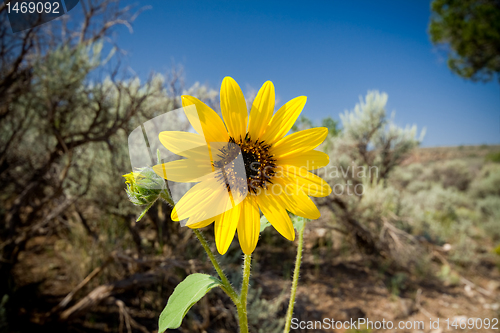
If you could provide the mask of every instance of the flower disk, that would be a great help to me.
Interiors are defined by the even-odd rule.
[[[213,163],[214,167],[222,169],[219,179],[226,185],[228,191],[238,191],[242,194],[248,192],[256,194],[259,189],[266,189],[268,183],[272,183],[272,179],[276,172],[276,160],[270,152],[271,146],[262,141],[251,139],[248,132],[243,140],[241,137],[237,141],[230,136],[228,144],[219,150],[219,153]],[[234,162],[241,153],[244,165],[244,174],[238,175],[237,169]]]

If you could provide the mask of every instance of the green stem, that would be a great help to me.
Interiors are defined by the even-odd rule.
[[[305,224],[305,220],[299,232],[299,236],[297,252],[295,265],[293,279],[289,304],[286,317],[284,333],[289,333],[291,325],[292,318],[296,295],[299,276],[302,255],[303,245],[303,239],[306,222]]]
[[[230,283],[227,277],[222,270],[215,256],[202,233],[196,229],[192,229],[199,240],[201,244],[218,274],[223,284],[223,289],[232,300],[237,308],[240,329],[240,333],[248,333],[247,304],[247,300],[249,284],[251,261],[251,255],[244,255],[243,276],[241,291],[239,296]]]
[[[220,277],[224,287],[223,289],[236,305],[239,303],[239,298],[236,291],[233,288],[224,272],[222,270],[214,254],[210,248],[205,238],[201,232],[196,229],[193,229],[194,232],[208,256],[212,264]]]
[[[243,275],[241,291],[239,301],[237,305],[238,318],[239,318],[240,333],[248,333],[247,305],[247,298],[248,294],[250,273],[251,263],[251,255],[245,255],[244,256]]]

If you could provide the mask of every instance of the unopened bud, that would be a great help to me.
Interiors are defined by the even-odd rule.
[[[172,206],[173,202],[169,193],[165,180],[156,174],[151,167],[144,167],[124,175],[126,186],[126,192],[130,201],[134,204],[140,206],[147,205],[151,205],[160,198]]]

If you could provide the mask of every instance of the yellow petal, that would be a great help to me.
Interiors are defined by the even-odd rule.
[[[199,222],[214,216],[219,215],[232,207],[231,199],[225,185],[221,184],[219,180],[214,175],[197,184],[187,191],[177,203],[171,213],[172,220],[179,221],[194,216],[200,216],[198,223]]]
[[[202,147],[206,147],[207,151],[207,157],[208,155],[208,148],[207,143],[204,137],[198,134],[180,131],[164,131],[159,134],[159,139],[163,146],[175,154],[182,156],[189,157],[191,151],[198,149],[198,150]],[[210,161],[209,158],[208,156],[208,161]]]
[[[135,182],[138,175],[138,173],[136,172],[131,172],[121,176],[124,177],[126,179],[125,183],[132,184]]]
[[[215,220],[215,226],[214,226],[216,245],[217,249],[220,254],[225,254],[227,251],[234,237],[237,226],[239,221],[241,217],[241,210],[242,204],[240,204],[222,214],[221,218]]]
[[[287,156],[283,158],[278,159],[276,163],[279,166],[287,167],[286,170],[290,167],[301,168],[305,168],[308,170],[312,170],[320,168],[328,165],[329,161],[329,156],[325,153],[318,151],[313,150],[308,152]]]
[[[293,182],[295,182],[308,196],[319,197],[324,197],[329,195],[332,191],[332,190],[328,183],[318,176],[308,171],[304,168],[290,168],[287,174]],[[293,172],[299,172],[296,174]]]
[[[187,224],[186,222],[186,226],[192,229],[197,229],[205,227],[209,225],[215,221],[216,219],[220,218],[220,215],[218,215],[218,216],[207,219],[200,221],[200,218],[197,216],[193,216],[189,218]]]
[[[276,196],[266,191],[262,191],[257,197],[257,202],[260,209],[265,216],[274,228],[283,236],[289,240],[295,240],[295,232],[291,221],[285,208],[283,201]]]
[[[300,114],[306,102],[307,98],[308,97],[302,96],[295,98],[283,105],[276,113],[272,118],[267,129],[266,130],[261,138],[267,143],[273,143],[278,141],[286,135],[290,130]]]
[[[199,181],[199,178],[207,175],[212,172],[212,165],[209,163],[200,163],[199,161],[191,159],[182,159],[178,160],[153,166],[155,173],[164,178],[170,181],[179,182],[194,182]]]
[[[214,214],[219,212],[223,213],[224,211],[232,209],[234,203],[230,200],[219,200],[216,198],[211,202],[209,204],[209,209],[203,209],[194,215],[192,215],[184,225],[192,229],[202,228],[210,224],[221,217],[223,215],[221,214],[214,216]],[[220,194],[218,198],[220,199]]]
[[[252,104],[252,107],[250,113],[248,128],[248,132],[251,138],[255,140],[258,139],[266,128],[273,115],[275,104],[275,91],[273,83],[270,81],[266,81],[260,89],[257,95]]]
[[[220,95],[221,111],[230,136],[236,139],[244,138],[246,134],[248,113],[245,99],[241,90],[235,80],[230,77],[225,77],[222,83]]]
[[[302,190],[299,186],[287,177],[283,177],[281,178],[273,178],[274,186],[279,185],[281,194],[278,196],[284,201],[287,210],[298,216],[310,219],[318,219],[321,215],[317,207],[312,201]]]
[[[222,120],[216,112],[200,100],[192,96],[184,95],[181,98],[185,113],[189,121],[193,127],[200,135],[204,137],[207,143],[216,142],[228,142],[229,138],[226,128]]]
[[[328,129],[323,127],[313,128],[297,132],[285,137],[273,145],[271,149],[271,153],[274,154],[275,158],[279,158],[312,150],[314,149],[322,143],[326,137],[328,133]]]
[[[254,251],[257,244],[259,238],[260,228],[260,221],[259,210],[257,204],[252,196],[248,196],[242,203],[242,210],[241,217],[238,224],[237,229],[239,242],[243,252],[248,255]]]

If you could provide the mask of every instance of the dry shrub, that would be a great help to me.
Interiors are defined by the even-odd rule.
[[[500,196],[500,165],[494,164],[486,164],[482,169],[479,176],[475,179],[471,185],[471,190],[473,197],[480,198],[485,198],[489,196]]]

